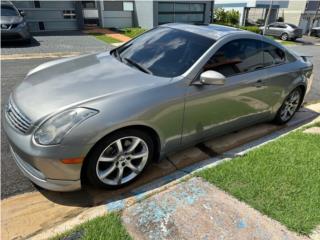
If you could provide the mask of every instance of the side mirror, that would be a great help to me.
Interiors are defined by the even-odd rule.
[[[225,83],[226,77],[220,73],[215,71],[209,70],[204,72],[200,75],[200,81],[195,85],[224,85]]]
[[[19,10],[20,15],[23,17],[25,16],[25,12],[23,10]]]

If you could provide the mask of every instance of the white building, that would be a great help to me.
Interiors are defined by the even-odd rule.
[[[248,22],[258,22],[265,19],[269,9],[272,0],[219,0],[215,0],[215,8],[222,8],[226,10],[226,11],[230,10],[234,10],[239,11],[240,15],[239,24],[244,25]],[[278,1],[272,1],[272,9],[270,15],[269,22],[273,22],[277,20],[280,16],[281,10],[288,7],[289,0],[280,0]]]

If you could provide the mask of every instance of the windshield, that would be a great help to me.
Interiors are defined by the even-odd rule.
[[[13,7],[9,6],[1,6],[1,16],[16,16],[20,15],[18,13]]]
[[[203,54],[215,41],[212,39],[193,33],[167,27],[159,27],[143,34],[112,52],[112,54],[123,62],[136,68],[144,72],[158,76],[165,77],[175,77],[180,75],[187,71]]]

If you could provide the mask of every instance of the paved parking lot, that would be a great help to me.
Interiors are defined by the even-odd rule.
[[[65,52],[75,52],[86,53],[102,51],[106,49],[110,48],[110,46],[101,41],[97,40],[95,37],[84,34],[78,31],[71,31],[69,32],[57,33],[53,32],[45,34],[39,35],[34,36],[31,44],[21,43],[10,43],[2,44],[1,53],[2,55],[17,54],[28,54],[32,53],[37,54],[42,53]]]
[[[84,53],[92,51],[101,51],[111,47],[97,40],[90,36],[80,35],[82,37],[71,35],[58,36],[60,37],[50,36],[39,36],[38,39],[44,42],[42,46],[35,47],[25,48],[26,47],[16,48],[12,47],[2,49],[2,54],[15,54],[19,51],[29,53],[30,49],[33,48],[39,53],[47,51],[80,51]],[[21,174],[14,162],[9,151],[9,146],[3,131],[1,133],[2,140],[1,145],[2,149],[1,154],[1,166],[2,164],[1,173],[2,177],[1,186],[1,198],[4,198],[21,193],[33,191],[34,189],[33,185]],[[10,93],[13,89],[15,85],[19,84],[23,79],[27,72],[36,66],[44,62],[49,61],[48,59],[31,59],[27,60],[19,60],[1,61],[2,69],[1,75],[2,79],[1,83],[2,91],[1,102],[2,110],[4,104],[7,100]],[[315,56],[312,59],[314,66],[320,66],[320,46],[293,46],[294,50]],[[307,101],[320,101],[320,68],[315,67],[315,79],[310,93],[306,98]]]

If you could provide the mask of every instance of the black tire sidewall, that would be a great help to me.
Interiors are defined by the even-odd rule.
[[[125,130],[121,130],[109,135],[105,137],[96,144],[90,152],[86,158],[87,163],[86,172],[86,176],[90,183],[95,186],[110,189],[115,189],[120,188],[129,184],[139,178],[143,173],[149,164],[153,160],[154,152],[154,144],[151,137],[146,133],[142,131],[134,129],[127,129]],[[104,149],[113,142],[120,138],[126,137],[129,136],[135,136],[140,138],[145,141],[148,147],[149,154],[147,162],[145,166],[141,172],[133,179],[125,183],[116,186],[110,185],[104,184],[106,183],[101,182],[96,173],[96,165],[99,157]]]
[[[287,95],[278,111],[274,120],[275,123],[280,125],[284,124],[288,122],[292,119],[295,114],[299,109],[303,101],[303,95],[302,91],[300,87],[293,89],[288,95]],[[300,100],[297,108],[291,117],[285,121],[282,120],[280,116],[281,114],[282,108],[283,110],[284,104],[285,102],[294,91],[298,91],[300,96]]]

